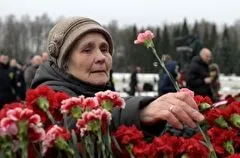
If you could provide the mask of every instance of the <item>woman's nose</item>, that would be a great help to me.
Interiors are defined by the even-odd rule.
[[[96,58],[95,56],[96,62],[104,62],[106,57],[104,55],[100,49],[98,49],[96,53]]]

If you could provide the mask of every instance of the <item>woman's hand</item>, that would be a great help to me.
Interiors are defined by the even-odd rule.
[[[198,122],[204,120],[204,116],[198,111],[198,109],[197,105],[194,100],[193,97],[186,92],[178,92],[176,93],[169,93],[162,96],[156,99],[143,109],[141,110],[140,115],[141,122],[144,124],[149,125],[157,123],[158,121],[165,120],[170,124],[176,128],[182,129],[183,128],[182,124],[185,124],[192,128],[196,128],[196,122]]]

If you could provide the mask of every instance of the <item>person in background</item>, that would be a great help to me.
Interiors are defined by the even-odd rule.
[[[137,74],[141,72],[141,69],[138,65],[132,73],[131,74],[130,83],[129,87],[130,85],[130,90],[129,95],[134,96],[136,91],[139,91],[140,90],[138,77]]]
[[[43,63],[44,62],[48,60],[49,56],[47,52],[42,52],[41,55]]]
[[[212,79],[211,87],[213,95],[213,101],[215,102],[219,101],[220,97],[219,91],[221,87],[221,85],[219,79],[220,71],[218,65],[216,63],[212,63],[212,65],[211,63],[209,67],[210,71],[210,76]]]
[[[186,83],[188,88],[195,92],[196,95],[208,96],[211,98],[213,98],[213,96],[211,88],[211,84],[213,80],[210,76],[209,69],[209,64],[211,63],[212,59],[212,54],[210,50],[206,48],[203,48],[198,56],[195,56],[192,60],[188,68],[186,75]]]
[[[113,42],[110,33],[97,22],[89,18],[77,17],[63,19],[54,26],[49,33],[48,44],[48,49],[51,56],[50,60],[42,64],[37,71],[32,84],[32,89],[42,85],[46,85],[57,91],[62,91],[72,96],[76,97],[82,95],[89,97],[93,97],[97,92],[109,90],[109,78],[112,67]],[[118,109],[114,108],[112,112],[111,131],[116,130],[121,125],[133,125],[147,133],[160,134],[165,126],[167,121],[175,127],[180,129],[183,128],[183,124],[185,124],[192,128],[196,128],[196,122],[201,121],[205,118],[198,110],[197,105],[192,97],[189,97],[189,92],[180,92],[176,93],[169,93],[158,98],[138,96],[136,97],[132,96],[125,98],[126,105],[124,109]]]
[[[172,82],[166,73],[164,72],[161,77],[159,81],[158,90],[158,92],[159,96],[170,92],[176,92],[176,90]],[[170,60],[166,63],[166,67],[169,72],[172,76],[174,80],[175,83],[177,79],[177,78],[179,75],[179,65],[176,61]]]
[[[9,57],[6,55],[2,55],[4,54],[0,55],[0,89],[0,107],[1,109],[3,105],[7,103],[12,103],[10,102],[16,101],[16,94],[15,79],[15,75],[13,71],[9,68]]]
[[[24,71],[22,70],[22,66],[15,60],[17,59],[11,59],[10,62],[10,68],[13,73],[14,71],[15,77],[15,81],[14,81],[16,85],[15,84],[16,89],[16,93],[18,100],[24,100],[25,98],[26,88],[26,84],[24,78]]]
[[[38,55],[37,55],[33,56],[33,57],[31,61],[31,65],[26,68],[24,72],[24,77],[27,87],[27,89],[30,88],[32,81],[38,68],[43,61],[42,62],[42,57]]]
[[[172,60],[172,59],[171,55],[167,54],[163,54],[161,58],[161,59],[166,65],[167,62]]]

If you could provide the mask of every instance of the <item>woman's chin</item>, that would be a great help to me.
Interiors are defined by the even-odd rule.
[[[100,86],[105,86],[107,84],[108,80],[108,78],[106,77],[97,77],[91,80],[88,80],[89,83],[93,85]]]

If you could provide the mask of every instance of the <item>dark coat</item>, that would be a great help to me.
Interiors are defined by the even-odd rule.
[[[186,83],[188,88],[195,92],[196,95],[208,96],[212,98],[212,93],[210,84],[205,84],[204,79],[204,78],[209,77],[209,69],[208,65],[204,62],[202,60],[200,57],[201,56],[195,56],[191,62],[187,71],[186,76]]]
[[[5,65],[0,63],[0,95],[0,108],[6,103],[10,103],[16,100],[15,91],[15,75],[13,71],[11,71],[8,65]]]
[[[171,92],[176,92],[176,90],[172,82],[166,73],[163,73],[161,77],[160,75],[160,79],[158,87],[158,91],[159,95],[161,95]],[[173,61],[169,61],[166,65],[166,67],[169,72],[173,77],[175,79],[177,76],[176,70],[177,62]]]
[[[32,88],[35,88],[40,85],[47,85],[54,89],[54,90],[66,92],[72,96],[76,96],[83,95],[87,97],[92,97],[97,92],[104,91],[110,88],[107,86],[104,87],[94,86],[79,80],[73,76],[60,70],[53,62],[49,61],[41,65],[37,71],[34,79],[32,83]],[[135,124],[139,128],[143,129],[147,133],[159,134],[161,130],[165,127],[165,122],[160,122],[161,125],[158,125],[154,128],[145,127],[141,126],[140,119],[140,109],[145,108],[143,107],[155,99],[151,97],[130,97],[125,99],[126,103],[125,109],[114,109],[112,113],[112,120],[111,129],[114,130],[122,124],[129,125]]]
[[[14,71],[15,77],[15,82],[14,80],[16,89],[16,95],[20,98],[18,99],[24,100],[25,98],[26,89],[26,85],[24,77],[24,71],[16,67],[12,67],[10,68],[13,73]]]

